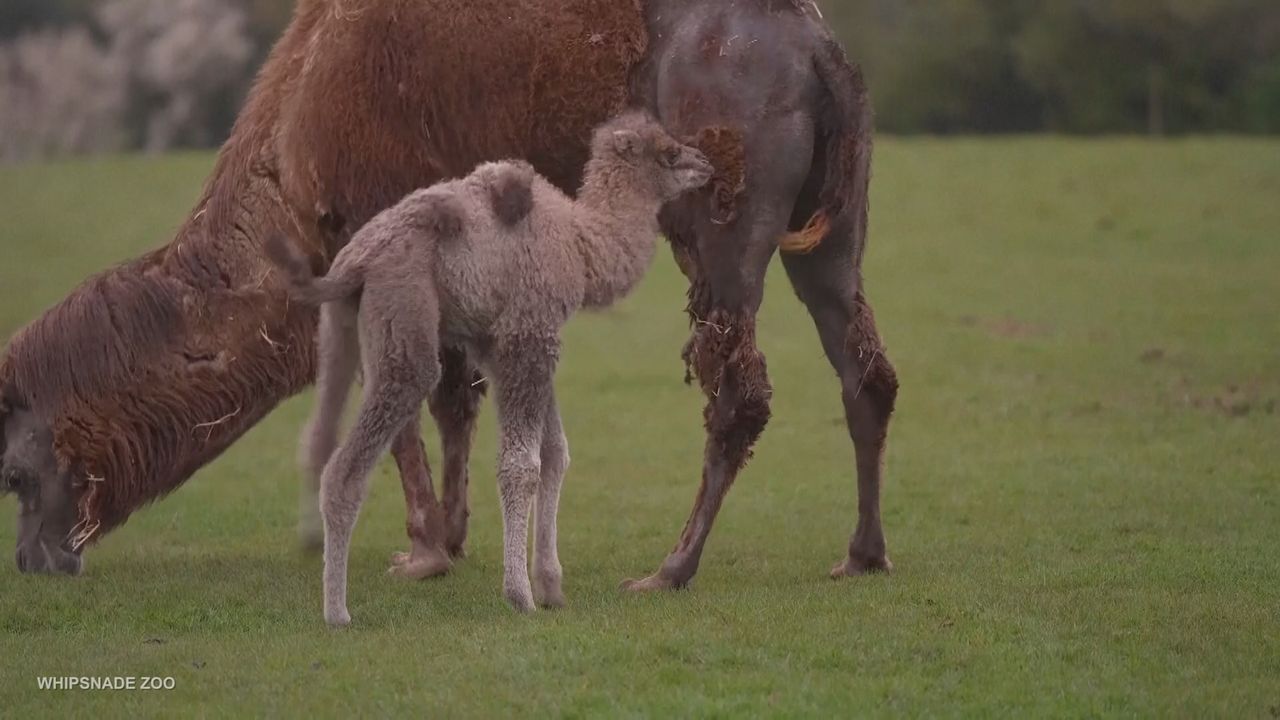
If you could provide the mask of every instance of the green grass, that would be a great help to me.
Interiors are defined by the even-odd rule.
[[[638,294],[612,313],[580,317],[570,326],[558,382],[573,458],[560,519],[569,609],[517,618],[500,598],[500,517],[495,497],[493,412],[487,408],[473,467],[473,529],[469,558],[447,579],[413,584],[384,577],[388,553],[405,545],[401,494],[388,465],[381,467],[356,535],[351,583],[352,630],[331,633],[321,622],[319,561],[294,549],[294,442],[309,401],[294,399],[174,496],[143,512],[87,555],[87,575],[77,580],[20,577],[8,561],[0,569],[0,715],[79,714],[322,714],[702,716],[1082,715],[1272,717],[1280,715],[1280,227],[1280,142],[1207,139],[1167,143],[1017,139],[994,141],[887,140],[879,146],[866,277],[903,389],[892,434],[884,511],[895,575],[833,584],[825,573],[842,555],[854,518],[853,464],[834,377],[781,271],[772,274],[759,332],[775,387],[774,420],[723,510],[695,585],[687,592],[633,598],[615,591],[620,579],[652,571],[673,543],[696,493],[702,442],[699,393],[682,385],[683,283],[665,252]],[[92,271],[164,241],[192,204],[212,158],[200,155],[10,168],[0,172],[0,332],[14,330]],[[38,692],[36,675],[173,675],[178,688],[168,693]],[[0,539],[13,540],[12,501],[0,519]]]

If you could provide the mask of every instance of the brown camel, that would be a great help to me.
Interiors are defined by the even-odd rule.
[[[20,417],[15,427],[40,426],[43,454],[0,470],[20,496],[20,556],[26,571],[61,571],[72,564],[52,555],[75,554],[141,506],[172,490],[315,376],[315,311],[293,303],[261,251],[266,239],[280,232],[301,239],[321,269],[364,223],[411,191],[502,157],[522,157],[565,192],[579,188],[592,128],[629,104],[648,109],[676,136],[703,150],[717,170],[708,188],[664,207],[661,224],[690,283],[688,309],[693,330],[683,356],[707,398],[702,486],[678,544],[655,575],[626,585],[636,590],[682,587],[693,577],[719,507],[768,420],[771,389],[754,333],[766,268],[780,245],[788,276],[814,319],[823,348],[839,376],[858,477],[858,525],[834,577],[890,568],[879,513],[883,454],[898,385],[861,284],[871,147],[871,112],[864,83],[809,0],[304,0],[267,62],[197,205],[170,245],[95,277],[14,337],[0,363],[1,412]],[[429,401],[444,444],[443,504],[436,505],[417,425],[411,422],[392,445],[404,482],[414,552],[461,554],[466,534],[467,463],[482,385],[465,348],[442,350],[442,379]]]

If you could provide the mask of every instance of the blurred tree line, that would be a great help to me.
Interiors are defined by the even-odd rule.
[[[880,128],[899,133],[1016,132],[1117,133],[1280,132],[1280,0],[828,0],[820,4],[854,56],[865,66],[875,99]]]
[[[865,66],[876,102],[880,130],[896,133],[987,133],[1014,132],[1117,133],[1280,132],[1280,0],[816,0],[855,58]],[[64,153],[213,145],[226,135],[257,67],[290,17],[293,0],[0,0],[0,161]]]

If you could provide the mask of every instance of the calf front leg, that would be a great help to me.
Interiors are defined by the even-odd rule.
[[[552,383],[557,347],[552,340],[524,337],[506,342],[494,356],[498,384],[498,405],[501,440],[498,480],[503,517],[504,541],[504,595],[513,608],[521,612],[532,611],[535,605],[528,569],[528,536],[531,505],[541,481],[542,449],[547,410],[552,397]]]
[[[557,522],[559,498],[564,477],[570,462],[567,440],[564,433],[561,419],[554,397],[549,402],[545,418],[541,451],[541,479],[537,494],[534,572],[534,596],[539,605],[550,608],[560,608],[566,604],[562,588],[562,567],[558,555]]]

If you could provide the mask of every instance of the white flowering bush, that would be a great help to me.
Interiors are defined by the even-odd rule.
[[[218,111],[246,86],[254,50],[243,11],[229,0],[106,0],[96,13],[97,37],[84,27],[30,33],[0,46],[0,161],[18,161],[61,154],[115,151],[131,146],[159,152],[180,145],[204,145],[216,140]]]

